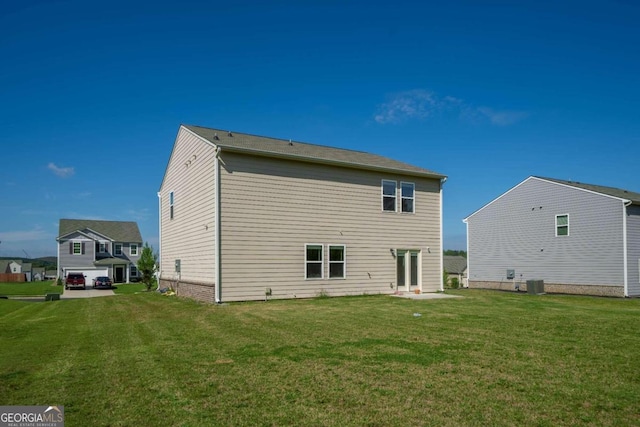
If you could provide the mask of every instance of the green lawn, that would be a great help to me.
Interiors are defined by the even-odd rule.
[[[24,282],[20,283],[12,282],[0,282],[0,295],[9,296],[43,296],[48,293],[55,293],[62,294],[64,290],[64,286],[56,286],[54,281],[42,281],[40,282]]]
[[[148,292],[111,297],[32,303],[0,299],[0,405],[65,405],[66,425],[155,426],[247,425],[376,426],[454,426],[575,425],[616,426],[640,424],[640,372],[637,361],[640,350],[640,300],[520,294],[461,290],[462,299],[416,300],[374,296],[209,305]]]

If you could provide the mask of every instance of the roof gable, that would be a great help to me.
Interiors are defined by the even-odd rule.
[[[535,176],[531,176],[526,179],[483,206],[462,220],[466,223],[468,219],[519,187],[527,182],[531,180],[539,180],[554,184],[570,186],[577,189],[615,198],[621,201],[629,201],[634,204],[640,204],[640,193],[633,192],[612,187],[601,186],[571,181],[567,181],[558,179]]]
[[[108,237],[114,241],[123,242],[133,242],[142,243],[142,238],[138,226],[136,222],[120,221],[86,220],[84,219],[60,219],[59,228],[59,235],[58,240],[63,237],[77,231],[87,235],[88,231]]]
[[[252,135],[190,125],[181,125],[186,129],[212,144],[225,150],[269,157],[277,157],[316,163],[323,163],[361,169],[378,170],[442,179],[446,176],[433,171],[378,155],[365,152],[344,149],[275,138]]]
[[[628,200],[635,204],[640,204],[640,193],[630,191],[613,187],[602,186],[572,181],[568,181],[557,179],[534,176],[533,178],[535,178],[547,181],[570,186],[576,188],[610,196],[624,200]]]
[[[461,274],[467,269],[467,259],[462,256],[455,256],[443,255],[443,266],[444,270],[448,273]]]

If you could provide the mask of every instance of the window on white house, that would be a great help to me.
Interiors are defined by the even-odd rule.
[[[138,254],[138,245],[133,243],[131,243],[130,246],[130,255],[133,256],[137,256]]]
[[[73,242],[73,247],[72,251],[74,255],[81,255],[82,253],[82,243],[80,242]]]
[[[116,243],[114,246],[114,254],[117,255],[122,255],[122,244],[120,243]]]
[[[382,207],[383,211],[387,211],[396,212],[396,181],[388,180],[382,180]]]
[[[317,244],[306,244],[305,247],[305,278],[310,279],[323,278],[323,245]]]
[[[170,219],[173,219],[174,217],[174,193],[172,190],[169,194],[170,215]]]
[[[103,242],[100,242],[99,245],[99,253],[106,253],[107,251],[107,243]]]
[[[556,237],[561,236],[568,236],[569,234],[569,217],[568,213],[563,215],[556,215]]]
[[[131,264],[130,271],[130,276],[133,277],[138,277],[138,270],[136,266],[132,265]]]
[[[401,212],[408,213],[414,213],[414,209],[415,209],[414,205],[415,197],[414,199],[415,188],[415,184],[407,182],[401,182]]]
[[[329,245],[329,278],[346,278],[346,252],[345,245]]]

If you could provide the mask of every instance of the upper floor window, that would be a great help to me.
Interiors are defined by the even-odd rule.
[[[407,182],[401,182],[401,212],[410,213],[414,213],[415,208],[414,205],[415,197],[414,199],[415,188],[415,184]]]
[[[345,245],[329,245],[329,278],[346,278],[346,268]]]
[[[174,217],[174,193],[172,190],[169,194],[170,215],[170,219],[173,219]]]
[[[323,277],[323,245],[317,244],[306,244],[305,247],[305,278],[310,279]]]
[[[82,242],[73,242],[71,245],[71,253],[75,255],[82,255]]]
[[[396,212],[396,181],[388,180],[382,180],[382,207],[383,211],[387,211]]]
[[[133,243],[131,243],[130,246],[130,255],[133,256],[137,256],[138,254],[138,245]]]
[[[114,254],[117,255],[122,255],[122,244],[120,243],[116,243],[114,246]]]
[[[106,253],[107,251],[107,243],[105,242],[100,242],[98,245],[99,249],[99,253]]]
[[[559,236],[568,236],[569,234],[569,216],[568,214],[565,214],[561,215],[556,215],[556,237]]]

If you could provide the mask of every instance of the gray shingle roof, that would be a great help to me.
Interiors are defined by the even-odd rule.
[[[59,238],[73,232],[78,231],[92,230],[105,236],[117,242],[127,242],[142,243],[142,238],[138,226],[136,222],[118,221],[89,220],[81,219],[60,219],[58,239]]]
[[[453,256],[443,255],[443,266],[444,270],[448,273],[461,274],[466,270],[467,266],[467,259],[462,256]]]
[[[281,157],[310,162],[333,164],[364,169],[382,170],[407,174],[437,178],[445,178],[446,176],[439,173],[382,156],[364,152],[274,138],[258,136],[190,125],[182,125],[187,129],[201,137],[225,150],[249,153],[257,155]]]
[[[583,183],[574,181],[569,181],[536,176],[535,178],[537,178],[548,181],[562,184],[599,193],[615,197],[630,200],[634,204],[640,204],[640,193],[630,191],[617,188]]]

